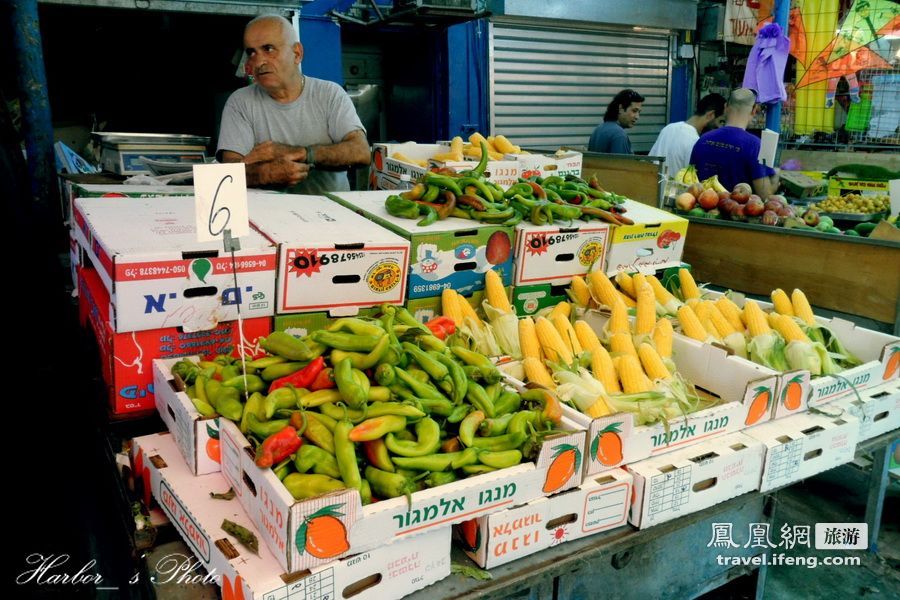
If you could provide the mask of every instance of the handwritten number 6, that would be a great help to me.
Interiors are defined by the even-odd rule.
[[[216,210],[215,207],[217,198],[220,190],[227,179],[229,182],[233,181],[233,177],[230,174],[221,180],[218,185],[210,209],[210,214],[208,224],[208,228],[210,235],[217,236],[223,232],[227,227],[230,220],[231,211],[226,205]],[[219,215],[224,212],[225,222],[219,229],[214,231],[213,225]]]

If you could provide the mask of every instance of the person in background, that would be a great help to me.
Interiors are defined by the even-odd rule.
[[[716,129],[724,124],[725,98],[718,93],[710,93],[699,101],[695,112],[688,120],[669,124],[663,128],[649,153],[652,156],[664,157],[669,176],[673,176],[681,169],[688,166],[692,149],[701,134]]]
[[[252,20],[245,26],[244,39],[247,73],[253,77],[253,83],[234,92],[227,101],[222,114],[217,152],[219,162],[245,162],[248,186],[266,186],[297,193],[316,194],[328,191],[350,190],[346,171],[349,166],[369,164],[370,156],[365,130],[347,93],[338,84],[302,75],[300,66],[303,55],[303,48],[291,23],[281,16],[265,15]]]
[[[773,169],[758,162],[761,139],[745,131],[756,111],[756,95],[751,89],[739,88],[732,91],[726,104],[725,113],[726,120],[724,126],[702,135],[694,146],[688,162],[696,167],[700,181],[717,174],[721,184],[731,191],[737,183],[750,183],[755,193],[764,200],[777,189],[778,179]]]
[[[606,109],[603,123],[595,128],[588,143],[588,150],[594,152],[621,154],[633,154],[630,142],[625,130],[635,126],[638,122],[645,98],[634,90],[624,89],[615,96]]]

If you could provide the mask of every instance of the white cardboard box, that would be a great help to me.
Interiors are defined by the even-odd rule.
[[[860,429],[860,425],[857,418],[847,413],[834,417],[808,413],[802,413],[746,429],[745,434],[764,443],[767,449],[760,490],[764,493],[822,472],[851,461],[854,456]]]
[[[541,226],[530,223],[522,223],[516,226],[516,244],[514,285],[519,286],[543,283],[562,284],[570,282],[573,276],[586,274],[593,264],[604,264],[606,251],[611,235],[611,225],[604,223],[586,223],[578,221],[567,225],[547,225]]]
[[[557,176],[564,177],[568,175],[580,176],[582,171],[583,157],[582,153],[574,151],[565,151],[561,150],[556,154],[551,155],[531,154],[506,155],[505,158],[518,160],[520,177],[527,178],[537,174],[542,177]]]
[[[252,524],[235,499],[228,501],[211,499],[209,494],[226,492],[229,485],[219,473],[194,477],[180,458],[172,437],[164,433],[135,438],[133,459],[136,471],[191,550],[212,581],[221,587],[224,598],[242,598],[246,600],[270,600],[296,598],[379,600],[399,598],[438,581],[450,574],[450,527],[434,528],[414,538],[401,538],[376,550],[332,562],[301,572],[286,573],[265,545],[260,543],[259,554],[253,554],[220,527],[224,518],[243,526],[260,538],[261,534]],[[174,573],[173,577],[195,573]]]
[[[623,215],[634,221],[634,225],[614,226],[606,260],[605,271],[610,277],[621,271],[651,273],[661,269],[680,265],[688,227],[688,220],[670,213],[632,200],[626,200],[623,205],[628,211]]]
[[[585,477],[627,464],[692,445],[709,438],[742,430],[750,423],[764,422],[770,419],[772,404],[777,396],[780,375],[770,369],[728,354],[724,349],[681,336],[674,336],[673,341],[673,357],[679,372],[685,379],[704,391],[723,400],[721,404],[670,421],[668,429],[661,425],[635,425],[632,413],[619,413],[595,419],[564,405],[564,414],[588,429],[585,465]],[[601,331],[607,317],[596,311],[586,311],[582,318],[597,331]]]
[[[436,154],[449,151],[449,145],[433,144],[421,144],[414,142],[405,142],[403,143],[373,143],[372,167],[374,172],[382,172],[397,179],[402,175],[406,174],[410,176],[413,181],[429,169],[390,157],[396,153],[400,153],[412,159],[427,161]]]
[[[489,569],[558,545],[626,525],[632,494],[632,475],[623,469],[616,469],[589,479],[577,488],[459,524],[456,530],[461,534],[464,551],[480,566]]]
[[[64,190],[68,195],[67,207],[68,205],[67,222],[70,227],[74,227],[73,212],[75,198],[84,197],[127,198],[143,198],[173,196],[194,196],[193,186],[169,185],[137,185],[115,184],[90,184],[67,181]]]
[[[367,551],[391,541],[488,514],[550,494],[578,486],[582,480],[581,462],[585,430],[568,431],[545,440],[537,460],[413,493],[409,502],[403,497],[389,499],[362,506],[357,490],[344,490],[300,501],[295,500],[271,470],[258,468],[248,441],[233,423],[223,419],[220,424],[222,472],[283,568],[292,571],[313,567],[350,554]],[[297,532],[309,517],[327,506],[340,512],[339,518],[346,533],[347,549],[326,557],[315,557],[297,544]],[[557,460],[573,462],[566,469],[551,468]],[[563,422],[563,428],[576,428],[572,422]]]
[[[900,428],[900,380],[894,380],[879,386],[863,391],[859,396],[851,395],[838,400],[832,404],[821,409],[830,415],[834,412],[832,408],[841,409],[858,418],[860,427],[858,441],[868,440],[893,430]]]
[[[739,495],[758,489],[766,450],[764,443],[740,433],[735,433],[710,440],[661,456],[650,458],[630,465],[626,468],[634,477],[635,492],[629,520],[635,526],[642,529],[699,511]]]
[[[383,304],[403,304],[406,296],[410,242],[349,209],[322,196],[281,195],[248,193],[248,204],[252,226],[278,248],[278,274],[276,287],[277,313],[328,311],[334,315],[353,315],[361,309]]]
[[[209,330],[220,322],[237,320],[239,304],[242,318],[267,317],[274,315],[276,255],[275,248],[261,235],[253,231],[239,239],[242,248],[232,254],[225,252],[221,242],[197,242],[193,197],[160,197],[117,202],[102,198],[78,198],[75,202],[76,239],[97,270],[111,297],[111,321],[117,333],[181,326],[186,331]],[[233,261],[238,273],[233,272]]]

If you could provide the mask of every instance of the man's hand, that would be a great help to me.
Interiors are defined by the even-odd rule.
[[[309,174],[309,165],[301,163],[286,157],[280,157],[264,162],[246,164],[248,183],[254,182],[259,185],[277,185],[281,184],[294,185],[306,179]]]
[[[284,158],[294,161],[305,162],[306,158],[306,150],[302,147],[295,147],[270,141],[266,141],[254,147],[243,159],[246,164],[250,164],[275,160],[280,158]]]

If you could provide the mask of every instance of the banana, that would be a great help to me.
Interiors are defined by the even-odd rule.
[[[693,184],[695,183],[699,183],[699,178],[697,172],[696,167],[692,166],[689,166],[689,175],[690,179],[689,183]]]
[[[712,186],[715,191],[719,193],[724,192],[728,193],[728,190],[719,182],[717,174],[711,178],[712,180]]]
[[[676,182],[684,184],[689,183],[686,178],[688,171],[688,167],[682,167],[677,173],[674,178]]]

